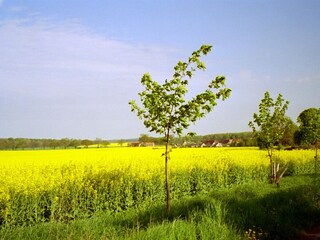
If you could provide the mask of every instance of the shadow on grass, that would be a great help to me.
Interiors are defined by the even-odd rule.
[[[320,199],[319,190],[311,186],[303,186],[276,192],[267,195],[261,198],[251,198],[246,200],[232,199],[229,200],[226,205],[228,209],[227,214],[227,221],[235,225],[241,229],[261,229],[261,232],[265,234],[268,239],[288,239],[298,233],[302,229],[308,228],[320,220],[320,211],[319,207]]]
[[[171,211],[169,215],[165,214],[164,205],[159,205],[140,211],[133,211],[132,214],[125,215],[114,223],[128,229],[135,229],[133,228],[146,229],[152,225],[168,223],[178,220],[192,221],[196,226],[203,216],[218,217],[223,218],[224,223],[244,234],[247,230],[251,234],[259,232],[261,236],[254,239],[289,239],[297,234],[302,229],[308,228],[315,224],[320,222],[320,184],[315,184],[313,176],[300,176],[298,177],[290,177],[284,178],[282,186],[279,190],[275,186],[268,184],[249,184],[233,187],[229,189],[220,189],[210,194],[203,195],[187,198],[181,200],[173,201]],[[219,206],[223,208],[224,212],[217,212]]]

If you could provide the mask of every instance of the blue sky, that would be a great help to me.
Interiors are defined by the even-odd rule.
[[[203,73],[198,73],[190,85],[190,95],[203,91],[210,80],[218,75],[226,75],[226,85],[232,89],[232,95],[228,100],[218,103],[213,112],[189,129],[200,134],[249,131],[248,123],[252,118],[253,113],[258,111],[258,105],[265,91],[269,91],[274,98],[280,92],[290,103],[287,114],[295,121],[299,113],[306,108],[319,107],[320,73],[320,1],[315,0],[285,1],[262,0],[192,1],[158,1],[154,0],[120,1],[45,0],[31,1],[0,0],[0,137],[57,138],[94,138],[113,139],[138,137],[142,133],[148,133],[143,124],[130,110],[128,101],[132,99],[138,100],[138,92],[142,90],[140,83],[141,76],[148,71],[155,80],[162,81],[172,76],[172,70],[177,61],[185,59],[203,44],[213,44],[213,51],[203,59],[208,69]]]

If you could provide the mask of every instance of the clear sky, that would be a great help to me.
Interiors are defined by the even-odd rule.
[[[202,91],[211,79],[218,75],[226,75],[226,85],[232,89],[232,95],[228,100],[218,103],[213,112],[189,129],[200,134],[249,131],[248,123],[252,118],[253,113],[258,111],[258,105],[265,91],[269,91],[274,99],[280,92],[290,103],[287,114],[295,121],[301,110],[312,107],[320,107],[320,0],[229,0],[223,1],[159,0],[113,1],[89,0],[0,0],[0,137],[55,138],[91,138],[116,139],[137,137],[142,133],[148,133],[143,124],[130,109],[128,101],[134,99],[139,100],[137,93],[142,90],[140,80],[144,72],[149,72],[154,79],[160,81],[171,78],[174,66],[178,60],[186,60],[191,53],[203,44],[213,44],[213,51],[203,59],[207,66],[206,72],[197,74],[190,86],[190,95]]]

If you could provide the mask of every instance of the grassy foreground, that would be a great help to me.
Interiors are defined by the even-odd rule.
[[[141,205],[137,208],[133,208],[123,212],[113,214],[107,213],[97,214],[88,219],[76,220],[67,224],[54,222],[50,223],[41,223],[33,226],[8,228],[0,230],[0,239],[134,239],[266,239],[289,239],[303,229],[307,229],[320,220],[320,181],[311,175],[284,177],[280,190],[267,183],[246,184],[224,188],[204,194],[173,201],[172,210],[169,216],[165,216],[163,204],[148,207]]]

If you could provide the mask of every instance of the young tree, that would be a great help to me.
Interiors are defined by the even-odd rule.
[[[315,148],[315,157],[314,155],[315,163],[314,161],[315,167],[315,173],[317,173],[318,163],[317,165],[318,155],[318,151],[320,139],[320,108],[310,108],[305,110],[300,113],[297,120],[299,124],[299,137],[300,143],[306,144],[309,145],[313,145]]]
[[[166,200],[166,212],[170,212],[170,194],[168,168],[168,162],[170,158],[169,149],[169,145],[170,135],[175,134],[181,136],[183,130],[188,128],[190,123],[194,123],[199,119],[204,117],[207,113],[211,112],[216,104],[218,99],[224,100],[229,97],[231,90],[225,87],[225,76],[218,76],[208,84],[208,89],[192,98],[189,102],[184,98],[188,91],[187,88],[189,81],[193,76],[196,70],[206,70],[206,65],[199,60],[202,55],[207,55],[213,47],[209,45],[202,45],[199,49],[193,52],[186,62],[179,61],[174,68],[174,73],[171,80],[166,80],[162,85],[152,79],[149,73],[144,74],[140,82],[146,89],[139,94],[143,106],[139,107],[134,100],[129,102],[132,111],[137,113],[137,115],[140,119],[144,119],[144,125],[152,132],[154,132],[165,136],[165,153],[163,154],[165,158],[165,178]]]
[[[280,93],[275,101],[270,96],[268,90],[264,95],[264,96],[259,105],[259,114],[254,113],[253,117],[253,121],[248,122],[250,127],[251,127],[260,147],[266,148],[268,152],[268,156],[270,160],[270,179],[272,183],[275,183],[279,186],[280,181],[286,169],[281,173],[279,171],[279,163],[273,161],[273,153],[274,147],[283,137],[288,123],[288,119],[285,115],[289,102],[284,100]]]

